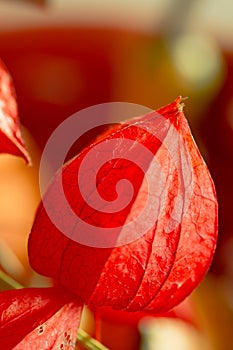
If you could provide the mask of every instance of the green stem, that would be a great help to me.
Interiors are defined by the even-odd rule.
[[[19,289],[24,288],[23,286],[16,281],[11,277],[4,272],[0,270],[0,290],[4,290],[13,289]]]
[[[77,342],[87,349],[92,350],[108,350],[108,348],[107,348],[95,339],[90,336],[84,331],[80,329],[78,331],[77,338]],[[0,270],[0,291],[12,289],[19,289],[24,288],[21,284],[16,281],[11,277],[4,272]]]
[[[80,329],[79,330],[77,336],[77,341],[83,345],[86,349],[93,350],[108,350],[108,348],[103,345],[95,339],[91,337],[84,331]]]

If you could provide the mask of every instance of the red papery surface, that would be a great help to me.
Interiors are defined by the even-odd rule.
[[[113,139],[120,143],[127,138],[135,141],[135,148],[139,143],[150,150],[157,158],[165,176],[167,195],[164,206],[160,208],[158,218],[151,229],[135,241],[119,247],[111,248],[97,248],[84,245],[65,236],[50,220],[41,202],[29,240],[29,256],[32,267],[40,273],[54,278],[58,284],[65,286],[92,307],[106,306],[131,311],[144,311],[154,313],[167,311],[183,300],[198,284],[203,278],[211,263],[216,243],[217,227],[217,202],[213,183],[206,166],[195,144],[183,112],[180,97],[174,102],[166,107],[134,120],[126,122],[111,131],[83,151],[62,169],[63,189],[68,202],[77,215],[87,222],[107,228],[123,224],[136,216],[144,204],[147,192],[143,173],[132,163],[123,159],[109,161],[99,170],[96,183],[99,193],[104,194],[109,201],[114,197],[113,184],[126,176],[134,185],[134,197],[126,208],[114,215],[93,210],[84,200],[76,183],[80,164],[90,150],[98,144]],[[185,157],[191,161],[193,186],[187,210],[182,213],[180,223],[168,235],[165,228],[170,219],[171,210],[175,205],[178,194],[178,185],[186,175],[183,169],[185,159],[180,159],[178,164],[174,165],[168,149],[154,135],[156,130],[162,126],[157,123],[156,113],[160,113],[176,129],[185,148]],[[59,213],[65,227],[70,218],[63,215],[64,205],[60,200],[56,176],[45,196],[53,208]],[[138,123],[148,129],[148,133],[137,127]],[[183,187],[181,196],[184,200],[187,189]],[[179,155],[180,145],[175,144],[176,151]],[[123,146],[122,159],[127,153]],[[167,135],[166,129],[163,138]],[[80,235],[84,232],[75,232]]]
[[[20,132],[18,114],[16,101],[14,89],[12,81],[10,76],[6,68],[0,59],[0,153],[7,153],[23,157],[28,163],[30,161],[29,156],[25,148],[23,140]]]
[[[75,344],[82,306],[74,296],[63,289],[57,288],[30,288],[32,289],[9,290],[0,293],[0,339],[1,347],[6,350],[15,349],[20,350],[47,349],[64,349],[69,350],[75,348]]]

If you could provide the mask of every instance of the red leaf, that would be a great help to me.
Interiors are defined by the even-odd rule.
[[[0,59],[0,153],[7,153],[23,157],[27,162],[31,162],[29,156],[24,146],[24,144],[19,127],[19,122],[18,117],[17,106],[15,98],[15,94],[11,78],[6,68]]]
[[[60,173],[55,178],[39,208],[29,240],[29,255],[32,266],[40,273],[51,276],[60,284],[68,288],[92,306],[111,306],[116,309],[125,309],[129,311],[165,312],[184,299],[202,279],[211,263],[216,243],[217,227],[217,205],[214,187],[207,168],[193,140],[182,110],[179,97],[175,102],[164,108],[120,125],[83,151],[72,161],[65,166],[62,171],[63,189],[58,188]],[[107,211],[108,203],[98,211],[92,208],[83,198],[81,190],[87,189],[89,201],[95,190],[91,185],[89,175],[102,153],[97,151],[82,175],[81,168],[90,151],[94,151],[103,144],[110,145],[108,155],[110,160],[99,169],[96,179],[96,187],[100,195],[109,203],[117,198],[116,185],[121,179],[128,179],[134,187],[134,193],[127,206],[113,214]],[[96,241],[98,246],[100,238],[97,233],[94,238],[86,231],[81,230],[79,218],[95,227],[105,227],[108,233],[114,227],[125,227],[129,223],[134,223],[133,229],[128,234],[132,239],[125,245],[120,244],[113,248],[97,248],[81,244],[83,238],[92,242]],[[112,247],[121,240],[122,234],[120,229],[113,235],[105,236],[106,247]],[[137,215],[146,207],[148,197],[151,201],[147,215],[143,220],[136,222]],[[56,225],[50,220],[43,203],[50,207],[55,214]],[[62,199],[63,190],[67,201],[76,215],[75,220]],[[125,187],[119,189],[118,196],[128,197],[128,193]],[[76,186],[78,172],[83,179],[82,188]],[[58,220],[60,227],[70,232],[70,237],[65,236],[57,227]],[[141,147],[152,153],[153,157],[147,158]],[[143,226],[151,221],[150,227],[145,231]],[[154,185],[156,189],[150,198],[150,190]],[[130,147],[126,140],[134,141]],[[115,141],[115,146],[111,149],[111,141]],[[138,165],[143,163],[143,172]]]
[[[0,293],[0,339],[1,347],[6,350],[13,348],[19,350],[48,349],[60,349],[59,344],[64,344],[61,349],[72,349],[76,339],[77,331],[80,320],[80,315],[82,307],[72,295],[62,289],[54,288],[36,288],[34,289],[25,289],[5,291]]]

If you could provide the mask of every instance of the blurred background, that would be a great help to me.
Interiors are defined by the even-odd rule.
[[[149,318],[139,314],[130,317],[120,313],[115,314],[109,310],[102,310],[102,342],[112,350],[153,350],[181,349],[233,350],[233,203],[233,22],[233,2],[229,0],[117,0],[31,0],[20,1],[0,0],[0,56],[10,71],[15,86],[23,134],[33,160],[33,168],[26,167],[22,160],[8,155],[0,155],[0,268],[21,283],[28,286],[49,285],[49,281],[31,271],[27,258],[27,240],[40,197],[38,182],[38,168],[41,152],[51,133],[62,120],[81,109],[94,104],[112,101],[133,102],[155,109],[172,101],[179,95],[187,97],[185,111],[196,141],[215,181],[219,203],[219,241],[213,264],[208,275],[198,289],[170,315]]]

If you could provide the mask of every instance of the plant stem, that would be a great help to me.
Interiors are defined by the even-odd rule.
[[[77,337],[77,341],[83,345],[86,349],[93,350],[108,350],[108,348],[103,345],[95,339],[91,337],[84,331],[80,329],[79,329]]]
[[[4,272],[0,270],[0,290],[17,289],[25,288],[21,285],[21,284],[16,281],[11,277]]]

